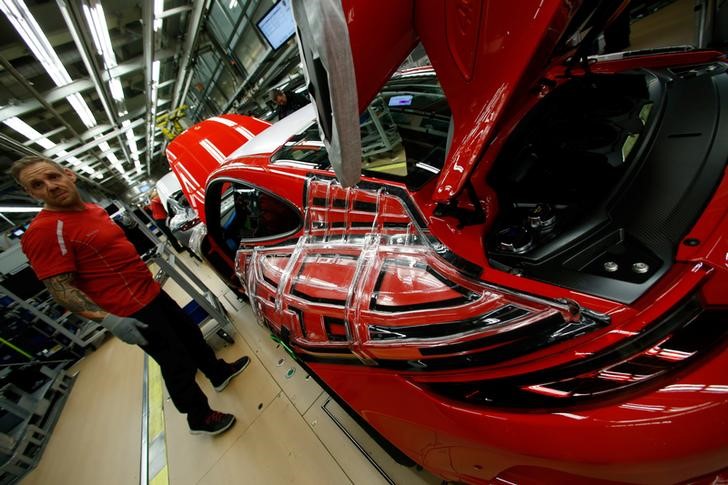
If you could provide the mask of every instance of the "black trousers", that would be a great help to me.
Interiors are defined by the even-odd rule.
[[[205,340],[199,327],[170,296],[163,291],[148,305],[131,316],[150,326],[140,331],[149,343],[141,348],[159,364],[167,389],[176,408],[190,417],[202,417],[210,411],[208,400],[194,379],[198,369],[210,380],[219,382],[224,379],[228,371],[223,360],[217,359],[214,352]]]
[[[181,252],[185,249],[179,242],[176,238],[164,219],[155,220],[155,223],[159,228],[167,237],[168,240],[173,247],[177,252]]]

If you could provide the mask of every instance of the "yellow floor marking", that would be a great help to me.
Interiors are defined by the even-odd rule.
[[[148,469],[150,485],[168,485],[168,474],[166,450],[165,422],[164,417],[164,387],[160,369],[158,364],[150,358],[148,361],[148,415],[149,419],[148,438],[149,453],[148,456],[149,465]],[[152,448],[152,444],[156,442],[161,444]],[[154,469],[152,469],[152,464],[155,464]]]
[[[150,481],[150,485],[168,485],[169,483],[168,474],[168,470],[167,466],[163,466],[165,467]]]

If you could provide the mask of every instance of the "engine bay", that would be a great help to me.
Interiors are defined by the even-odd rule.
[[[678,243],[694,223],[719,180],[726,161],[726,143],[715,136],[726,122],[716,98],[726,89],[725,65],[714,64],[677,70],[638,71],[621,74],[589,75],[569,81],[540,102],[512,133],[487,178],[499,196],[500,211],[485,241],[490,263],[497,268],[623,302],[634,301],[671,266]]]

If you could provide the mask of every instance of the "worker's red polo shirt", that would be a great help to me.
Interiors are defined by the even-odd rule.
[[[160,293],[160,286],[153,278],[149,270],[123,232],[110,218],[103,208],[87,202],[83,211],[52,211],[42,210],[32,222],[21,240],[22,248],[38,278],[42,280],[60,274],[75,273],[75,286],[85,293],[101,308],[116,315],[127,316],[137,312],[151,302]]]
[[[159,196],[154,196],[150,201],[149,205],[152,212],[152,216],[154,220],[166,220],[168,214],[167,213],[163,205]]]

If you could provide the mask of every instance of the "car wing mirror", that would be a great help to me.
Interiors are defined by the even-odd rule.
[[[346,21],[340,0],[320,0],[315,2],[303,0],[292,0],[292,8],[297,27],[297,37],[300,55],[304,68],[309,94],[316,108],[317,123],[333,168],[340,183],[346,187],[355,185],[361,177],[361,142],[355,72]]]

